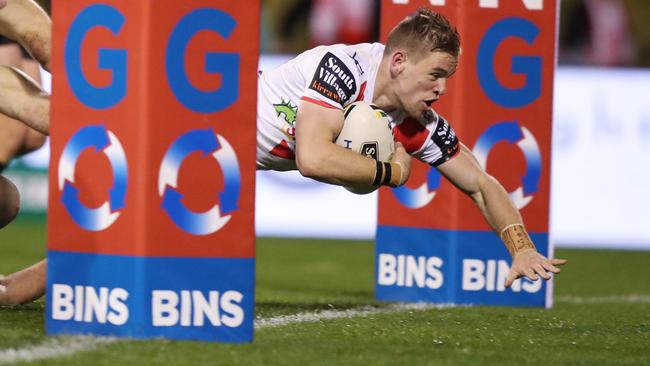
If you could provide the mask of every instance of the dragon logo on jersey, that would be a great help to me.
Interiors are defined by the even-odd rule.
[[[325,97],[344,107],[347,103],[357,91],[357,86],[353,74],[343,61],[342,61],[332,53],[328,52],[322,59],[317,68],[309,87]]]
[[[283,98],[281,102],[282,103],[274,104],[273,105],[278,117],[282,117],[289,126],[284,127],[283,131],[288,138],[292,140],[295,139],[295,124],[297,113],[297,107],[289,100],[285,102]]]
[[[295,160],[295,154],[292,147],[293,143],[295,140],[295,124],[297,116],[297,111],[298,107],[289,100],[285,101],[283,97],[280,103],[273,104],[277,117],[282,117],[283,120],[281,128],[287,139],[284,139],[270,151],[270,154],[289,160]]]

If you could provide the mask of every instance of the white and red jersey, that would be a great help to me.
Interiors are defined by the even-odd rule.
[[[378,70],[384,50],[384,45],[377,43],[369,44],[365,43],[354,45],[337,45],[316,47],[301,54],[276,69],[260,73],[258,80],[257,141],[257,163],[259,168],[280,171],[297,169],[295,161],[295,132],[297,107],[301,100],[318,104],[328,108],[342,109],[353,102],[365,101],[371,104]],[[447,121],[434,112],[417,120],[409,117],[403,111],[398,110],[388,113],[395,140],[401,142],[410,154],[423,162],[436,166],[452,158],[459,150],[459,143],[455,133]]]

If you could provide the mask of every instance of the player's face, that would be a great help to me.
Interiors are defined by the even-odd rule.
[[[456,71],[457,58],[448,53],[437,51],[435,52],[429,52],[425,55],[418,58],[411,57],[406,60],[402,71],[398,77],[398,85],[396,93],[402,108],[408,115],[414,118],[419,118],[424,113],[445,93],[448,79]]]

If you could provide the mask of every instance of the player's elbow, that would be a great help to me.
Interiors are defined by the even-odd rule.
[[[307,178],[316,179],[322,178],[325,170],[325,160],[323,155],[319,154],[315,151],[306,150],[302,150],[298,149],[296,156],[296,164],[300,174]]]
[[[466,192],[471,198],[478,207],[482,209],[486,207],[487,203],[489,197],[494,197],[495,195],[499,195],[505,192],[503,188],[499,182],[492,176],[486,173],[477,176],[476,184],[474,184],[472,189]]]

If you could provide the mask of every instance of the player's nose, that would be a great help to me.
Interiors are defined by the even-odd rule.
[[[446,83],[447,79],[445,78],[439,78],[436,83],[436,84],[433,89],[433,91],[436,97],[439,97],[446,93]]]

